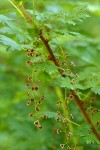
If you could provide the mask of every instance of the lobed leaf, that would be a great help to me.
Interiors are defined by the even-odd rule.
[[[5,45],[8,46],[8,50],[13,51],[14,50],[18,50],[19,52],[22,48],[23,47],[10,38],[6,37],[8,36],[0,35],[0,42]]]
[[[5,24],[7,24],[14,20],[14,19],[8,17],[3,15],[0,15],[0,23]]]

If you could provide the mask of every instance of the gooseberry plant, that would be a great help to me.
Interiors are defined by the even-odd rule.
[[[0,42],[7,46],[7,51],[25,51],[27,60],[25,65],[29,68],[28,76],[26,80],[27,96],[27,106],[31,107],[31,111],[29,115],[33,120],[35,126],[40,130],[43,128],[42,123],[44,120],[55,119],[55,123],[57,127],[53,133],[61,137],[62,141],[58,144],[62,149],[65,148],[71,150],[76,150],[77,144],[77,138],[81,139],[88,144],[99,144],[100,138],[99,130],[100,122],[92,120],[92,116],[100,112],[97,107],[91,104],[96,102],[95,95],[100,95],[99,84],[99,77],[100,73],[95,73],[90,76],[84,72],[79,77],[76,67],[76,63],[71,59],[71,55],[64,44],[67,40],[71,38],[73,45],[75,38],[79,40],[85,36],[76,32],[70,30],[70,26],[75,25],[85,19],[89,17],[86,12],[86,5],[75,8],[72,11],[68,12],[62,9],[59,9],[53,12],[48,9],[50,4],[50,0],[42,1],[38,4],[38,2],[31,0],[30,1],[26,0],[8,0],[14,7],[14,11],[12,10],[8,12],[6,11],[0,13],[0,21],[1,25],[0,34]],[[52,100],[53,110],[48,107],[48,97],[52,91],[56,96],[56,98]],[[59,4],[62,3],[57,1],[57,5],[61,5]],[[79,111],[77,114],[77,109]],[[78,114],[80,111],[80,115]]]

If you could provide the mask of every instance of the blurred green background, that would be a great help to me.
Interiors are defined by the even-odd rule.
[[[6,47],[0,44],[0,150],[57,150],[61,149],[59,145],[61,139],[53,135],[55,128],[55,122],[51,119],[43,122],[43,128],[40,132],[33,124],[33,119],[29,118],[28,115],[32,109],[28,108],[26,104],[28,99],[26,95],[27,91],[25,86],[26,78],[30,73],[29,67],[27,69],[26,62],[27,58],[25,52],[16,52],[18,51],[10,52],[6,52]],[[91,17],[87,19],[80,23],[75,26],[69,26],[69,30],[71,27],[71,30],[82,33],[82,34],[86,35],[88,40],[83,39],[75,41],[68,41],[62,46],[67,46],[68,51],[71,55],[72,60],[75,60],[77,64],[77,71],[80,71],[82,67],[84,69],[81,71],[89,71],[93,70],[95,71],[99,69],[100,49],[100,0],[87,0],[89,1],[83,0],[80,1],[76,0],[66,0],[66,7],[65,4],[65,0],[62,0],[62,7],[69,11],[76,6],[81,5],[86,3],[88,6],[87,10],[90,16]],[[95,150],[99,150],[99,148],[96,144],[86,145],[78,145],[78,150],[89,150],[87,149]],[[0,0],[0,10],[12,8],[11,4],[6,0]],[[52,92],[48,96],[49,106],[52,111],[54,109],[52,105],[54,100],[57,96]],[[54,1],[53,7],[50,7],[51,10],[56,8],[57,1]],[[73,48],[75,50],[70,52]],[[80,51],[81,53],[81,59],[80,56]]]

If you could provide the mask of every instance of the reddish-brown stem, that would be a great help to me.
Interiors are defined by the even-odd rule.
[[[54,63],[55,65],[59,67],[60,66],[53,53],[52,50],[49,45],[47,40],[43,37],[42,32],[40,32],[40,38],[44,44],[47,49],[49,54],[50,54],[51,59]],[[64,75],[63,70],[59,69],[58,69],[60,73],[63,77],[65,77],[65,73]]]
[[[52,50],[49,45],[47,40],[43,37],[42,32],[40,35],[40,38],[44,44],[48,51],[48,53],[49,53],[52,60],[56,66],[60,66],[59,65],[52,51]]]
[[[86,111],[82,103],[81,102],[81,101],[78,97],[74,92],[75,91],[71,91],[75,101],[83,115],[85,120],[89,123],[92,129],[92,131],[99,140],[100,140],[100,136],[95,127],[93,123],[92,122],[92,121]],[[49,45],[47,40],[43,37],[42,32],[40,35],[40,38],[44,44],[48,51],[51,57],[51,59],[54,63],[56,66],[60,66],[58,62],[57,62],[55,57],[52,51],[52,50]],[[64,77],[65,77],[65,76],[62,71],[63,70],[59,69],[60,74]]]
[[[80,100],[76,94],[75,95],[74,91],[71,91],[75,101],[83,115],[85,119],[90,125],[92,129],[92,131],[99,140],[100,140],[100,135],[97,131],[92,121],[86,111],[82,103],[82,101],[80,101]]]

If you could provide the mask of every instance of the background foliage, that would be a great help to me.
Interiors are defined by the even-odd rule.
[[[37,95],[40,96],[45,95],[46,99],[41,106],[42,112],[50,110],[49,115],[47,112],[49,119],[45,120],[41,119],[43,130],[38,130],[34,125],[34,121],[39,117],[33,118],[29,118],[28,114],[33,111],[33,106],[27,107],[27,101],[28,101],[26,84],[26,78],[32,74],[31,68],[25,63],[28,59],[25,49],[26,47],[30,48],[34,43],[24,45],[22,44],[24,40],[31,41],[33,36],[38,34],[36,28],[33,32],[31,28],[28,28],[28,24],[25,24],[26,27],[16,26],[18,23],[23,26],[24,18],[23,21],[20,15],[11,5],[7,0],[4,1],[0,1],[0,23],[0,42],[8,46],[0,45],[0,131],[0,150],[19,150],[17,149],[25,150],[31,150],[35,149],[40,150],[60,150],[61,148],[59,145],[63,143],[64,139],[64,135],[62,133],[60,136],[55,134],[56,129],[63,126],[56,123],[54,119],[56,115],[50,112],[56,112],[57,108],[56,103],[58,100],[60,95],[58,89],[52,87],[56,85],[64,88],[68,85],[70,88],[70,83],[66,85],[63,79],[59,81],[57,78],[50,81],[50,75],[55,76],[57,69],[52,63],[48,64],[45,64],[44,68],[39,66],[39,70],[46,68],[45,73],[41,74],[41,78],[42,80],[46,79],[44,83],[40,87],[40,89]],[[100,89],[100,58],[99,60],[100,52],[100,11],[100,1],[98,0],[93,1],[91,0],[85,1],[87,0],[78,1],[80,0],[67,0],[69,1],[62,0],[60,3],[58,0],[52,1],[48,0],[42,1],[36,1],[36,6],[37,26],[43,27],[43,33],[45,37],[53,39],[50,42],[51,46],[54,50],[55,55],[60,56],[61,48],[65,49],[69,56],[68,62],[72,61],[75,62],[76,66],[70,68],[74,73],[78,73],[79,77],[77,87],[83,91],[79,93],[79,96],[85,100],[87,104],[89,99],[92,97],[96,99],[96,101],[91,103],[91,106],[87,108],[95,107],[99,109]],[[69,144],[71,145],[76,144],[76,149],[79,150],[99,150],[98,142],[96,138],[92,135],[88,137],[88,133],[90,129],[89,125],[84,125],[83,118],[80,113],[78,109],[74,109],[77,107],[74,102],[70,104],[70,113],[74,114],[74,121],[82,125],[81,129],[73,124],[70,127],[73,132],[75,131],[73,139]],[[88,110],[95,125],[98,120],[99,120],[100,112],[95,112],[92,116],[90,110]],[[32,0],[28,4],[28,1],[25,1],[25,7],[29,9],[30,14],[33,14],[31,3]],[[15,25],[11,22],[18,17],[19,17]],[[34,75],[35,81],[40,75],[40,74]],[[40,47],[37,51],[41,52],[41,42],[39,42]],[[48,55],[47,54],[44,47],[44,55]],[[58,12],[58,16],[54,15],[55,12]],[[3,14],[10,18],[4,18]],[[2,26],[2,23],[8,25],[6,26]],[[62,16],[65,16],[65,20],[62,19]],[[10,38],[15,39],[12,42]],[[28,30],[24,30],[27,26]],[[63,57],[59,58],[63,61]],[[80,140],[82,136],[84,140]],[[37,57],[34,61],[37,62]],[[52,65],[53,69],[49,67]],[[100,129],[98,126],[98,132]],[[79,134],[80,138],[77,138]],[[87,138],[84,137],[87,135]],[[11,20],[8,19],[12,18]]]

